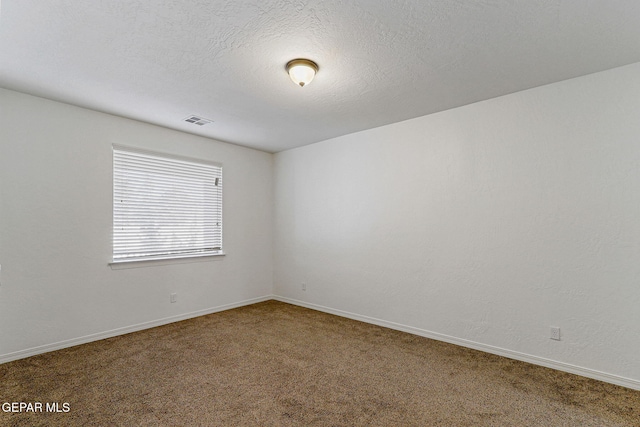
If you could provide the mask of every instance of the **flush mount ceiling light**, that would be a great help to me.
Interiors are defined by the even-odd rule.
[[[292,81],[302,87],[310,83],[313,79],[318,70],[318,67],[316,63],[307,59],[295,59],[290,61],[286,65],[286,69]]]

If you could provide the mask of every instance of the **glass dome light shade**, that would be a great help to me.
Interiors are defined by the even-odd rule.
[[[298,85],[303,87],[311,82],[315,76],[315,75],[318,70],[318,66],[313,62],[309,60],[303,59],[296,59],[291,61],[287,64],[286,68],[292,81]]]

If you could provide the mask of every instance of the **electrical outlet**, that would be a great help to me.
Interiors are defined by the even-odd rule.
[[[302,290],[305,291],[306,291],[306,283],[302,283],[301,286]]]
[[[561,341],[560,332],[560,328],[558,327],[551,327],[550,330],[550,338],[553,340]]]
[[[177,293],[171,293],[170,296],[170,303],[176,303],[177,301]]]

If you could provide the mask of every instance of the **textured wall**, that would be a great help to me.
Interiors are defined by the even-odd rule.
[[[570,80],[276,154],[275,294],[315,305],[419,329],[470,342],[631,379],[640,385],[640,262],[640,63]],[[549,340],[549,326],[562,327],[562,341]]]
[[[10,354],[144,323],[161,320],[270,295],[272,291],[272,155],[125,119],[0,89],[0,258],[2,281],[0,288],[0,360]],[[112,204],[112,143],[222,162],[224,169],[224,237],[226,256],[190,262],[112,270],[108,264],[111,258]],[[178,294],[178,303],[170,304],[168,295],[174,291]]]

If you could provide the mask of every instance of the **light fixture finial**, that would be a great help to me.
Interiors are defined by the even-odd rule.
[[[298,58],[290,61],[286,64],[286,69],[292,81],[298,85],[303,87],[311,82],[318,70],[318,65],[311,60]]]

